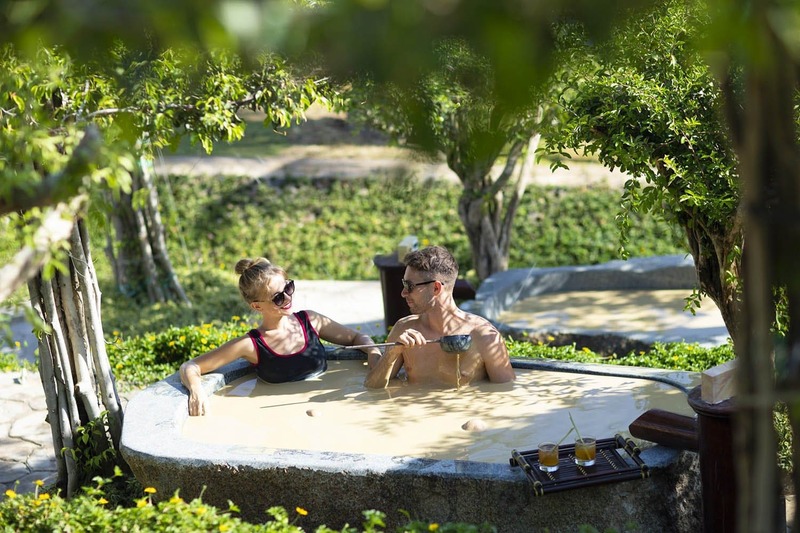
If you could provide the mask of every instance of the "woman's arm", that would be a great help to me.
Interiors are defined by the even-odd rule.
[[[343,325],[325,316],[314,311],[308,310],[307,313],[312,324],[317,331],[321,339],[335,344],[347,346],[358,345],[375,344],[370,336]],[[381,357],[381,352],[379,348],[362,348],[360,350],[367,354],[368,365],[371,369]]]
[[[253,363],[257,363],[257,354],[251,339],[247,334],[227,342],[215,349],[182,364],[179,371],[181,381],[189,392],[188,410],[190,416],[205,415],[208,409],[208,399],[202,388],[201,375],[212,371],[239,358],[244,358]]]

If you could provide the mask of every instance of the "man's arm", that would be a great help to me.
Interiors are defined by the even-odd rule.
[[[414,329],[413,317],[403,317],[392,328],[385,342],[394,342],[403,344],[386,349],[385,354],[371,367],[365,380],[365,387],[370,388],[386,388],[392,378],[396,377],[404,363],[403,355],[406,347],[421,344],[425,344],[426,340],[422,334]]]
[[[512,367],[506,346],[501,334],[492,325],[487,325],[474,332],[473,336],[473,340],[477,341],[477,348],[483,360],[488,377],[491,382],[502,383],[514,381],[516,377],[513,367]]]
[[[368,388],[386,388],[390,380],[397,375],[403,363],[403,352],[406,346],[394,346],[386,350],[386,353],[381,357],[377,361],[367,374],[364,385]]]

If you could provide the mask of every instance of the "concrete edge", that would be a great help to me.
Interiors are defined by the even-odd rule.
[[[515,368],[521,368],[596,375],[604,376],[643,379],[660,382],[674,387],[686,394],[701,383],[701,374],[696,372],[681,371],[619,365],[609,365],[540,359],[514,358],[512,362]]]

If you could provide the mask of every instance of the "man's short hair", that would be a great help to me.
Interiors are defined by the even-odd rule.
[[[459,267],[454,257],[446,248],[439,246],[431,246],[410,252],[405,256],[404,261],[405,265],[421,272],[425,272],[433,275],[442,282],[455,282],[458,276]]]

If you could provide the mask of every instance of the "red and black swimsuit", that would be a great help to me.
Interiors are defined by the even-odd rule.
[[[309,319],[306,311],[301,311],[293,314],[300,321],[304,334],[305,344],[300,351],[290,354],[278,354],[269,347],[258,329],[249,330],[248,334],[253,342],[257,352],[258,360],[256,371],[259,378],[270,383],[279,383],[303,380],[323,373],[327,368],[326,351]]]

